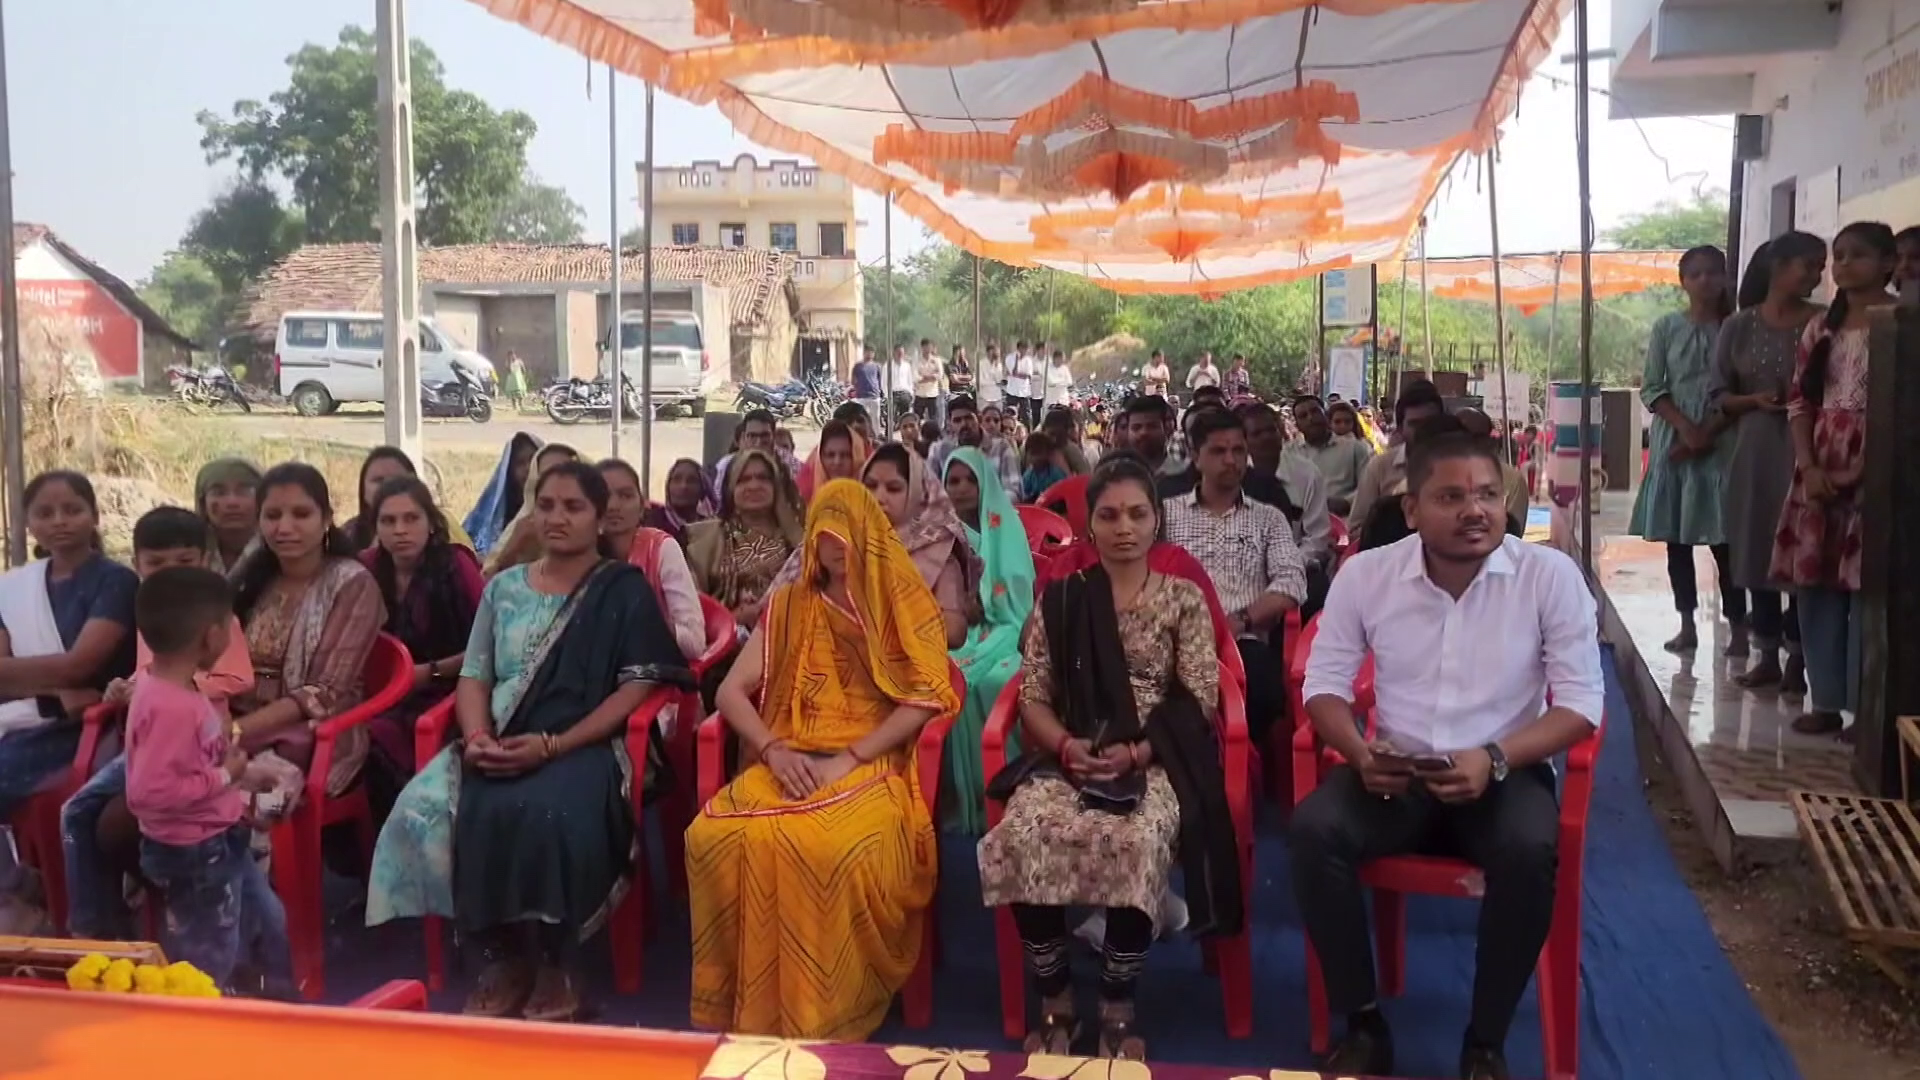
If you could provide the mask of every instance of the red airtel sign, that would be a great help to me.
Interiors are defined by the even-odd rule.
[[[17,286],[22,303],[37,308],[56,321],[73,326],[89,342],[101,379],[137,379],[140,375],[141,326],[138,320],[101,286],[91,280],[21,280]]]

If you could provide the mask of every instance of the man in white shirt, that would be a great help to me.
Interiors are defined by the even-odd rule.
[[[1392,1037],[1379,1008],[1360,867],[1380,857],[1440,850],[1478,865],[1484,877],[1471,1012],[1459,1072],[1467,1080],[1506,1080],[1503,1042],[1548,935],[1555,902],[1558,818],[1554,758],[1596,730],[1605,706],[1595,605],[1580,569],[1562,552],[1507,537],[1501,465],[1489,445],[1462,435],[1443,435],[1414,446],[1404,506],[1416,534],[1350,559],[1335,577],[1309,658],[1304,694],[1316,735],[1345,760],[1297,807],[1289,827],[1293,883],[1305,927],[1320,960],[1331,1008],[1346,1015],[1346,1032],[1321,1068],[1337,1074],[1393,1075]],[[1369,652],[1375,663],[1377,737],[1367,742],[1352,712],[1353,682]]]
[[[889,381],[888,390],[888,402],[891,412],[883,426],[885,431],[890,434],[898,424],[900,418],[912,410],[913,398],[913,388],[915,377],[915,365],[908,355],[905,345],[896,345],[887,372]]]
[[[1027,342],[1021,339],[1016,344],[1014,352],[1008,361],[1005,387],[1007,412],[1024,422],[1031,407],[1029,400],[1033,390],[1040,389],[1033,384],[1034,366]]]
[[[989,406],[999,407],[1005,398],[1005,383],[1007,379],[1007,368],[997,342],[989,342],[986,346],[984,360],[977,375],[977,404],[983,409]]]
[[[1203,351],[1198,361],[1190,370],[1186,380],[1186,386],[1191,392],[1204,386],[1217,387],[1219,384],[1220,374],[1210,351]]]
[[[1311,462],[1287,453],[1279,416],[1273,407],[1260,401],[1241,405],[1235,411],[1246,425],[1251,474],[1276,476],[1288,502],[1299,512],[1294,532],[1307,580],[1307,598],[1302,604],[1302,619],[1311,618],[1324,602],[1330,576],[1332,553],[1329,509],[1324,479]]]

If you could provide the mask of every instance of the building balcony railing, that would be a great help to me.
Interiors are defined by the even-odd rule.
[[[834,257],[801,255],[796,256],[792,277],[796,284],[805,287],[833,287],[846,283],[858,275],[858,261],[852,254]]]

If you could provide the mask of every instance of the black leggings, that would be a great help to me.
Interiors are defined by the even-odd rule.
[[[1682,614],[1690,615],[1698,608],[1698,587],[1693,545],[1666,543],[1669,578],[1676,608]],[[1731,622],[1744,622],[1748,611],[1746,591],[1731,583],[1729,546],[1723,543],[1709,546],[1716,565],[1724,616]]]
[[[1016,904],[1011,907],[1038,991],[1044,998],[1056,998],[1068,992],[1071,981],[1066,908]],[[1131,1002],[1135,985],[1153,938],[1152,917],[1136,908],[1107,907],[1102,962],[1101,995],[1103,1001]]]
[[[1801,640],[1797,604],[1792,591],[1753,589],[1751,593],[1751,629],[1759,644],[1778,647],[1784,643],[1797,646]]]

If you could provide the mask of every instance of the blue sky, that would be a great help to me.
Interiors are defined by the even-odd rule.
[[[176,243],[191,217],[233,175],[231,165],[206,165],[194,116],[206,107],[225,114],[239,98],[263,99],[285,84],[285,58],[307,42],[331,42],[345,23],[372,24],[372,0],[38,0],[6,6],[16,216],[50,226],[77,248],[125,278],[139,279]],[[607,127],[603,71],[593,71],[594,93],[588,98],[589,65],[582,57],[490,15],[469,0],[410,0],[411,32],[429,43],[445,65],[449,83],[534,116],[540,130],[530,149],[531,166],[545,181],[562,185],[586,208],[591,237],[607,234]],[[1572,48],[1570,26],[1507,126],[1500,169],[1502,241],[1509,252],[1578,246],[1572,118],[1571,70],[1557,59]],[[1727,186],[1732,127],[1728,119],[1604,122],[1607,102],[1595,97],[1594,214],[1603,230],[1623,214],[1706,187]],[[658,95],[656,157],[664,164],[755,150],[717,112]],[[1477,254],[1488,248],[1488,214],[1475,166],[1458,169],[1431,209],[1433,254]],[[632,166],[641,155],[639,82],[620,78],[623,227],[638,223]],[[857,249],[866,260],[880,255],[881,199],[862,194]],[[917,245],[921,229],[903,216],[895,221],[896,252]],[[1608,41],[1606,0],[1594,0],[1593,43]],[[1604,86],[1607,64],[1594,64],[1595,83]]]

